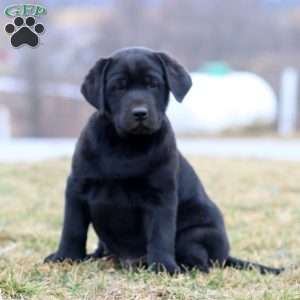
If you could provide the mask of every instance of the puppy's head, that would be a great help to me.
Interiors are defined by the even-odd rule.
[[[118,133],[123,136],[128,135],[144,135],[151,134],[160,129],[165,112],[168,104],[169,92],[172,92],[177,101],[181,102],[190,88],[192,83],[189,75],[186,70],[168,55],[160,52],[155,52],[145,48],[127,48],[114,53],[111,57],[100,59],[90,71],[82,84],[81,91],[87,101],[102,113],[107,114],[113,122]]]

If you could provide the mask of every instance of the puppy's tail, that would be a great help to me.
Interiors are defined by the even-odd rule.
[[[262,274],[273,274],[277,275],[284,271],[286,269],[282,268],[274,268],[265,266],[260,264],[242,260],[231,256],[229,256],[225,262],[224,267],[230,267],[235,268],[241,270],[257,270]]]

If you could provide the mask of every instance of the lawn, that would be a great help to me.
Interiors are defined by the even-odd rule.
[[[63,210],[63,197],[65,181],[71,161],[64,159],[31,164],[13,165],[0,165],[0,299],[102,299],[119,299],[123,300],[144,299],[262,299],[268,300],[285,299],[293,300],[300,299],[300,269],[290,269],[279,276],[268,275],[263,276],[254,271],[241,271],[230,269],[214,269],[208,276],[195,271],[173,277],[164,274],[156,275],[144,270],[133,272],[121,270],[110,261],[87,262],[75,265],[46,265],[42,263],[44,257],[56,248],[61,229]],[[224,214],[234,255],[273,266],[290,266],[300,263],[300,163],[251,160],[238,160],[190,157],[191,162],[201,177],[208,192],[221,208]],[[87,248],[92,251],[96,244],[96,238],[91,229]]]

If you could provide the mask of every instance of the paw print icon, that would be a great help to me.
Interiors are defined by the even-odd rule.
[[[34,18],[30,16],[25,19],[21,17],[16,17],[13,22],[13,24],[11,23],[6,24],[5,29],[5,30],[11,37],[10,36],[11,43],[13,47],[18,47],[22,45],[26,44],[32,47],[34,47],[38,45],[39,41],[39,35],[43,33],[45,29],[43,24],[39,23],[36,24],[36,22]]]

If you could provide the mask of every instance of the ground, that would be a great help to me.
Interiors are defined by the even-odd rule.
[[[69,169],[70,161],[65,159],[30,164],[14,165],[0,165],[0,299],[102,299],[118,299],[122,300],[141,299],[241,299],[269,300],[284,299],[295,300],[300,298],[300,269],[291,269],[278,276],[269,275],[263,276],[254,271],[241,271],[230,269],[214,269],[208,276],[195,271],[188,274],[171,277],[165,274],[156,275],[143,270],[132,272],[121,270],[110,261],[87,262],[72,266],[67,264],[55,265],[42,264],[43,258],[56,248],[60,233],[63,213],[63,194],[66,177]],[[232,248],[232,254],[273,266],[292,266],[300,263],[300,214],[299,195],[300,163],[253,160],[237,160],[196,157],[188,157],[202,179],[208,192],[221,208],[224,213]],[[95,234],[90,232],[88,248],[93,249],[96,243]]]

